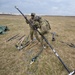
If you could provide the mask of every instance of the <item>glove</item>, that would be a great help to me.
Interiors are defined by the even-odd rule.
[[[37,30],[38,27],[35,25],[33,25],[33,29],[36,30]]]

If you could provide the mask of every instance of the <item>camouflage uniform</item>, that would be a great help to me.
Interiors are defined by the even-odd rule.
[[[51,30],[49,22],[47,20],[43,20],[40,16],[37,21],[39,22],[39,26],[38,24],[39,28],[38,29],[40,32],[41,33],[45,36],[48,41],[48,35],[50,28]],[[45,43],[42,37],[40,39],[41,46],[45,45],[47,47],[46,41]]]
[[[39,35],[38,37],[38,33],[35,29],[34,31],[34,34],[37,40],[40,42]],[[40,23],[34,20],[34,24],[33,22],[34,27],[39,28],[40,28],[39,24]]]
[[[40,43],[40,40],[39,40],[37,32],[30,26],[30,37],[33,42],[33,34],[34,34],[36,38]],[[35,23],[35,13],[31,13],[31,18],[28,20],[33,24],[31,25],[35,25],[34,21]],[[28,22],[27,23],[28,25]]]

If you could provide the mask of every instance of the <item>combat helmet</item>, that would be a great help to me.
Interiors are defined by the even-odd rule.
[[[35,16],[35,13],[31,13],[31,16]]]

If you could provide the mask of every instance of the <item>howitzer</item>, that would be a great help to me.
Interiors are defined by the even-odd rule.
[[[49,46],[54,53],[58,58],[63,65],[65,69],[66,69],[69,74],[67,75],[71,75],[75,74],[75,71],[70,72],[70,71],[61,59],[60,57],[56,51],[50,44],[47,39],[43,36],[44,35],[40,33],[39,30],[32,26],[34,25],[29,21],[28,20],[26,16],[16,7],[15,7],[23,16],[26,20],[27,21],[28,21],[30,26],[40,34],[41,36]],[[35,58],[37,58],[36,56]],[[33,62],[34,62],[34,61],[33,60]]]

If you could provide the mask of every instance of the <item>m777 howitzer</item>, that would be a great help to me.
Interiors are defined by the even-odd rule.
[[[75,74],[75,71],[70,72],[70,71],[63,61],[62,60],[56,51],[51,45],[48,41],[43,35],[44,34],[41,34],[37,28],[32,26],[34,25],[29,21],[28,20],[26,16],[16,7],[15,7],[22,15],[26,20],[27,21],[28,21],[30,26],[40,34],[41,36],[49,46],[54,53],[58,58],[66,70],[67,70],[68,74],[68,75],[72,75]],[[34,59],[33,63],[35,61]],[[37,58],[37,57],[36,56],[36,58]],[[32,61],[31,60],[31,62],[32,62]]]

